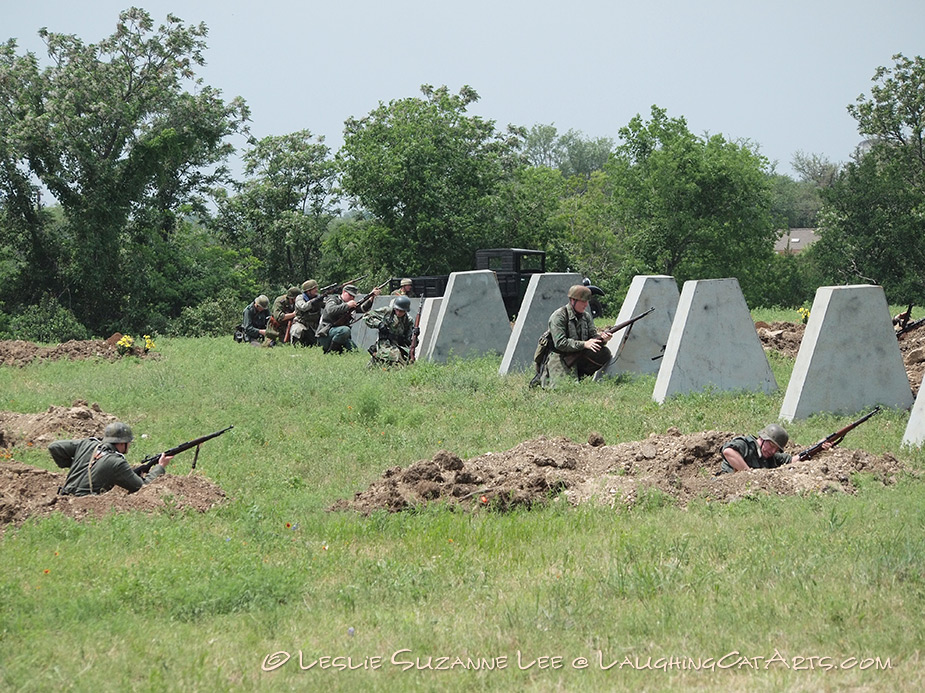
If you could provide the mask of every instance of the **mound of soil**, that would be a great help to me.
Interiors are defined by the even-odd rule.
[[[12,459],[16,447],[45,447],[54,440],[101,437],[105,426],[118,418],[102,411],[98,404],[77,400],[69,407],[52,406],[45,412],[34,414],[0,412],[0,534],[6,525],[20,523],[32,516],[42,516],[57,512],[79,519],[89,516],[99,517],[109,512],[133,510],[152,513],[188,508],[203,512],[224,501],[225,493],[211,481],[194,473],[188,476],[164,475],[132,495],[117,487],[102,495],[82,497],[59,496],[56,491],[65,482],[66,472],[57,473],[23,464]]]
[[[125,353],[120,353],[116,343],[124,336],[120,333],[115,333],[106,340],[73,340],[53,346],[44,347],[31,342],[19,340],[6,341],[0,340],[0,365],[24,366],[35,360],[57,360],[61,359],[80,360],[97,358],[113,361],[128,356],[149,359],[159,359],[161,355],[153,351],[144,351],[143,346],[135,346]]]
[[[776,322],[769,323],[759,321],[755,323],[757,332],[765,351],[776,351],[790,358],[796,358],[805,330],[805,325],[801,323]],[[901,354],[913,394],[916,397],[925,372],[925,327],[906,333],[898,342]]]
[[[8,448],[16,445],[46,447],[50,442],[60,439],[78,439],[90,437],[101,437],[106,425],[118,419],[114,416],[103,412],[97,403],[89,404],[83,400],[77,400],[69,407],[50,406],[47,411],[35,414],[26,414],[10,412],[0,412],[0,448]]]
[[[177,476],[169,473],[160,477],[133,494],[117,487],[102,495],[79,497],[57,495],[58,488],[64,483],[66,475],[37,468],[11,460],[0,462],[0,532],[9,524],[20,524],[32,516],[46,516],[56,511],[79,520],[89,516],[100,517],[110,512],[122,512],[134,510],[150,513],[172,511],[190,508],[203,513],[225,500],[225,493],[214,483],[199,475]]]
[[[683,506],[695,498],[727,502],[758,494],[793,495],[811,492],[855,492],[851,476],[855,472],[872,473],[885,484],[891,484],[904,467],[891,453],[878,457],[862,451],[835,448],[806,461],[771,470],[757,470],[715,476],[720,467],[719,447],[736,434],[714,431],[683,435],[674,427],[663,435],[652,435],[644,440],[608,446],[596,432],[589,436],[589,444],[580,444],[563,437],[528,440],[503,453],[490,452],[464,461],[449,451],[440,451],[430,460],[421,460],[405,468],[391,467],[367,489],[333,504],[329,510],[353,510],[368,514],[374,510],[401,511],[435,501],[465,508],[483,506],[498,510],[544,503],[561,494],[571,503],[596,502],[615,506],[632,506],[656,489]]]

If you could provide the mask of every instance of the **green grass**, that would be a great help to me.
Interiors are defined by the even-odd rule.
[[[777,416],[793,361],[772,356],[777,394],[692,394],[658,405],[651,401],[654,377],[568,384],[552,392],[530,390],[525,376],[498,377],[499,358],[369,372],[362,354],[324,357],[318,350],[254,349],[223,339],[159,339],[160,360],[58,362],[0,369],[0,410],[35,412],[83,398],[130,422],[136,433],[131,460],[232,424],[235,429],[203,446],[197,468],[227,491],[231,502],[209,513],[123,514],[80,523],[55,515],[5,532],[0,544],[0,689],[21,691],[428,690],[795,690],[921,690],[925,597],[925,484],[909,475],[888,488],[862,476],[859,494],[754,499],[730,504],[698,503],[683,509],[653,493],[631,510],[569,507],[560,501],[541,509],[504,514],[427,508],[399,515],[327,513],[329,505],[364,488],[388,467],[408,464],[446,449],[466,458],[542,435],[584,440],[596,430],[611,444],[639,439],[675,426],[685,433],[711,429],[752,432]],[[899,448],[909,413],[888,410],[851,433],[846,446],[896,454],[915,470],[923,467],[923,453]],[[820,416],[788,426],[794,441],[808,444],[845,423],[845,418]],[[15,451],[17,460],[54,470],[45,451]],[[177,457],[169,471],[183,475],[192,459],[190,452]]]

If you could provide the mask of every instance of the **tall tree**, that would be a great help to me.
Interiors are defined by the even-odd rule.
[[[618,232],[624,235],[633,255],[650,271],[673,275],[680,279],[738,276],[748,297],[748,278],[768,261],[777,233],[771,212],[771,199],[767,160],[746,143],[728,142],[720,134],[704,138],[691,134],[683,118],[669,118],[665,110],[653,105],[648,123],[637,115],[619,132],[623,142],[605,168],[613,188]]]
[[[265,281],[282,286],[299,283],[316,274],[321,256],[322,238],[330,222],[338,212],[335,206],[339,198],[334,188],[337,176],[336,164],[322,136],[314,137],[308,129],[286,135],[266,137],[260,140],[253,140],[244,155],[244,172],[248,179],[238,186],[238,194],[229,198],[220,198],[220,211],[215,223],[235,247],[248,246],[261,261],[266,271]]]
[[[131,300],[121,292],[119,272],[124,253],[132,253],[131,241],[146,242],[148,232],[168,241],[182,203],[194,210],[206,189],[227,173],[220,164],[233,149],[225,138],[244,129],[248,111],[242,99],[224,102],[219,93],[195,78],[194,67],[204,65],[206,25],[187,26],[172,14],[157,30],[148,12],[133,8],[120,13],[115,33],[97,43],[85,44],[79,37],[40,30],[52,64],[41,70],[33,53],[17,58],[14,40],[6,43],[0,62],[0,108],[6,112],[1,154],[16,157],[15,165],[35,176],[59,200],[66,217],[65,247],[60,248],[62,268],[58,281],[73,292],[78,315],[95,330],[112,324]],[[184,83],[196,89],[185,91]]]
[[[420,88],[424,98],[407,98],[380,105],[365,117],[346,120],[344,144],[340,151],[343,190],[354,199],[354,204],[372,214],[376,221],[366,228],[366,248],[371,263],[401,274],[439,274],[471,268],[475,253],[490,230],[492,199],[501,180],[515,168],[520,133],[497,133],[493,121],[467,115],[467,108],[479,99],[477,92],[466,85],[455,95],[444,86],[436,89],[426,84]]]

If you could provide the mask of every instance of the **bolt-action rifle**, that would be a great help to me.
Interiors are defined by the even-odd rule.
[[[351,325],[359,321],[363,316],[352,317],[353,311],[367,312],[369,308],[365,309],[363,307],[366,303],[370,303],[370,308],[372,305],[371,301],[376,297],[371,293],[377,289],[381,289],[388,284],[390,280],[388,279],[366,294],[363,299],[356,302],[357,304],[350,313],[348,313],[336,322],[333,326],[348,324],[348,319],[350,325]]]
[[[897,339],[901,340],[903,336],[912,331],[920,327],[925,324],[925,318],[921,318],[921,319],[908,323],[903,327],[896,332]]]
[[[799,460],[806,460],[810,459],[816,454],[823,449],[823,443],[830,443],[833,447],[841,442],[847,433],[866,421],[882,410],[878,405],[876,408],[862,417],[841,429],[827,436],[823,439],[812,446],[798,453],[795,458]]]
[[[634,323],[655,311],[653,306],[646,311],[635,316],[627,320],[607,328],[598,337],[599,340],[602,335],[612,335],[628,326],[631,330]],[[601,363],[595,358],[602,352],[591,352],[587,349],[582,351],[570,353],[564,356],[564,362],[569,368],[582,356],[589,359],[603,367],[607,363]]]
[[[199,448],[203,443],[219,436],[235,426],[232,425],[226,428],[181,444],[168,450],[144,458],[141,463],[133,468],[134,473],[141,476],[147,473],[157,463],[162,455],[173,456],[195,447],[196,451],[192,465],[192,469],[195,469],[198,458]]]

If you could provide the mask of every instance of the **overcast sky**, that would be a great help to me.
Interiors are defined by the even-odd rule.
[[[241,95],[251,106],[254,136],[280,135],[304,129],[323,136],[334,151],[341,145],[345,118],[365,116],[380,103],[420,95],[420,84],[447,85],[453,93],[467,83],[482,97],[469,112],[496,121],[496,126],[554,124],[561,134],[572,128],[589,137],[612,137],[637,113],[647,117],[653,104],[666,109],[670,117],[684,116],[691,131],[754,141],[780,172],[793,175],[790,165],[794,152],[817,153],[837,162],[846,161],[861,138],[845,107],[869,91],[876,67],[893,65],[893,54],[925,55],[925,1],[887,0],[877,6],[868,0],[784,0],[757,2],[749,0],[571,0],[471,0],[463,3],[434,0],[329,0],[325,2],[286,0],[151,0],[140,3],[160,25],[170,11],[188,23],[205,22],[209,29],[204,80],[230,98]],[[113,33],[119,12],[131,1],[1,0],[0,39],[16,38],[21,49],[47,57],[37,29],[76,35],[89,44]]]

